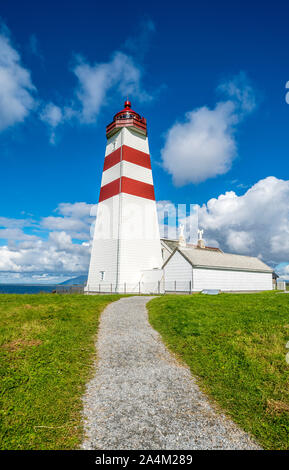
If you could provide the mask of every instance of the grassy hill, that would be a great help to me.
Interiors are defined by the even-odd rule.
[[[217,296],[193,295],[169,295],[158,297],[149,303],[149,319],[154,328],[159,331],[168,347],[190,366],[192,373],[196,376],[202,389],[241,427],[255,436],[265,449],[289,449],[289,365],[286,361],[286,345],[289,340],[289,295],[276,292],[256,294],[222,294]],[[12,295],[0,294],[0,358],[1,390],[0,449],[77,449],[82,438],[81,412],[82,408],[81,398],[91,375],[95,341],[100,313],[109,302],[117,300],[120,296],[100,295],[96,296],[43,294],[35,295]]]
[[[200,294],[189,296],[169,295],[152,300],[149,304],[149,316],[152,326],[159,331],[168,347],[190,366],[192,373],[198,377],[201,388],[214,399],[216,403],[244,429],[256,437],[265,449],[289,449],[289,365],[286,361],[286,355],[289,351],[286,347],[289,337],[289,294],[271,292],[255,294],[222,294],[218,296],[207,296]]]
[[[90,376],[99,317],[101,312],[109,302],[117,300],[119,296],[54,295],[50,294],[26,295],[1,294],[0,299],[0,357],[1,391],[0,449],[71,449],[78,446],[82,436],[81,414],[82,406],[81,397],[84,393],[85,385]]]

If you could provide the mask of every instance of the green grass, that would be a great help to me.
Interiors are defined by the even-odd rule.
[[[192,373],[197,376],[200,385],[228,415],[245,430],[255,437],[265,449],[289,449],[289,366],[284,358],[289,350],[285,347],[289,339],[289,295],[275,292],[254,294],[222,294],[218,296],[208,296],[200,294],[189,296],[170,295],[152,300],[148,305],[150,322],[155,329],[159,331],[168,347],[190,366]]]
[[[103,295],[97,296],[41,294],[37,295],[0,295],[0,372],[1,376],[0,449],[76,449],[82,438],[81,412],[82,406],[81,398],[85,389],[85,384],[91,375],[95,341],[100,313],[109,302],[120,299],[115,295]]]

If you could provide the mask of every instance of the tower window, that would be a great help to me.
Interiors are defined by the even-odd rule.
[[[105,280],[105,271],[100,271],[100,280],[103,280],[101,281]]]

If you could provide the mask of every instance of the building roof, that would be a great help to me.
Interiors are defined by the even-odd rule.
[[[225,253],[218,251],[209,250],[191,247],[177,247],[173,252],[164,265],[169,261],[176,251],[179,251],[187,260],[192,266],[197,267],[211,268],[247,271],[264,272],[273,272],[273,269],[272,269],[258,258],[240,255]]]
[[[172,251],[178,246],[178,242],[177,240],[165,239],[161,239],[161,243],[162,241],[167,247],[171,251]]]
[[[179,240],[177,240],[162,238],[161,241],[166,244],[171,251],[172,251],[179,246]],[[216,247],[212,247],[206,246],[205,248],[201,248],[196,245],[192,244],[187,244],[187,247],[191,248],[200,249],[208,251],[213,251],[222,252],[222,250],[220,248]]]

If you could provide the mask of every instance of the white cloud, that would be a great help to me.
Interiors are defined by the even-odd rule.
[[[46,217],[41,220],[41,227],[45,228],[49,230],[58,230],[63,231],[61,230],[72,231],[79,231],[86,230],[87,228],[87,224],[83,220],[75,218],[69,217],[58,217],[48,216],[50,217]]]
[[[19,240],[33,240],[37,238],[36,236],[27,234],[23,232],[20,228],[3,228],[5,229],[0,229],[0,239]]]
[[[228,232],[226,241],[231,250],[237,253],[250,253],[250,251],[254,245],[255,241],[254,236],[252,233],[250,234],[245,231],[239,230],[240,231],[236,230],[229,229]]]
[[[288,264],[284,263],[282,263],[274,269],[278,273],[280,280],[289,280],[289,262]]]
[[[49,235],[49,239],[53,246],[58,249],[68,249],[66,248],[72,245],[72,243],[71,236],[64,231],[59,231],[61,232],[51,232]]]
[[[34,273],[50,273],[62,275],[65,274],[71,275],[86,272],[88,268],[89,256],[89,250],[87,246],[80,244],[76,244],[72,243],[70,236],[62,232],[57,232],[56,235],[52,233],[47,241],[40,240],[39,243],[31,244],[29,248],[26,246],[21,246],[14,249],[7,246],[0,246],[0,271],[5,272]]]
[[[63,115],[61,110],[62,109],[57,106],[51,103],[49,103],[45,108],[42,113],[41,118],[47,122],[51,127],[56,127],[62,121],[63,117]]]
[[[151,37],[155,30],[153,22],[148,18],[144,18],[137,27],[137,33],[132,37],[128,38],[119,50],[114,51],[107,61],[90,63],[79,54],[75,56],[74,64],[71,70],[77,79],[77,83],[72,96],[62,100],[62,103],[66,101],[66,105],[50,103],[44,104],[40,113],[40,119],[48,126],[50,135],[50,143],[54,145],[56,141],[56,128],[65,123],[71,122],[85,124],[91,124],[95,123],[102,108],[117,98],[123,100],[128,96],[143,102],[152,100],[153,96],[144,90],[142,85],[143,67],[143,59],[148,49]],[[32,36],[30,41],[32,50],[38,52],[36,37]],[[153,93],[158,95],[162,87]]]
[[[113,90],[116,90],[124,96],[132,94],[141,100],[146,100],[151,98],[147,93],[141,90],[140,81],[141,83],[141,69],[136,65],[131,57],[119,51],[115,52],[111,60],[105,63],[98,63],[91,65],[80,58],[74,70],[79,83],[76,91],[76,95],[80,105],[80,111],[79,116],[81,121],[85,123],[91,123],[95,121],[100,111],[101,107],[107,104],[107,94]]]
[[[0,228],[9,228],[22,227],[33,224],[33,220],[29,219],[29,221],[26,219],[18,219],[2,217],[0,215]]]
[[[48,103],[42,110],[40,114],[40,119],[47,124],[50,130],[50,142],[53,146],[56,142],[55,141],[56,134],[55,136],[55,130],[54,130],[59,124],[63,122],[64,118],[64,116],[63,112],[60,107],[55,105],[52,103]]]
[[[90,213],[94,205],[80,202],[75,204],[67,203],[60,203],[56,210],[59,216],[43,217],[38,223],[34,220],[0,218],[0,239],[6,240],[5,244],[0,247],[0,278],[3,283],[8,279],[17,281],[14,275],[19,274],[18,282],[35,282],[36,278],[40,281],[52,282],[52,280],[60,282],[65,278],[87,272],[90,253],[90,229],[93,220]],[[29,226],[30,234],[23,232]],[[39,275],[48,277],[39,279]]]
[[[171,127],[167,133],[165,144],[162,150],[163,167],[172,175],[174,184],[180,186],[191,183],[198,183],[228,172],[237,153],[237,147],[235,137],[236,127],[244,117],[254,109],[256,105],[254,93],[244,74],[240,74],[232,80],[219,86],[219,90],[231,99],[217,103],[213,110],[205,106],[186,113],[184,122],[178,122]]]
[[[35,88],[31,80],[30,72],[22,66],[20,55],[12,45],[8,35],[3,32],[0,36],[0,131],[1,131],[19,122],[23,122],[30,112],[36,105],[33,95]]]
[[[289,279],[289,180],[283,180],[272,176],[258,181],[243,194],[239,196],[233,191],[229,191],[209,200],[201,206],[193,203],[190,208],[190,216],[185,216],[181,205],[176,205],[169,201],[159,201],[157,205],[161,234],[174,239],[178,237],[178,233],[176,229],[181,223],[185,225],[187,241],[195,244],[197,240],[197,228],[203,228],[206,246],[220,247],[223,251],[251,256],[257,256],[272,267],[285,279]],[[164,210],[170,216],[164,221]]]
[[[60,203],[55,210],[60,216],[53,216],[43,217],[40,222],[41,227],[49,230],[58,231],[64,231],[70,234],[72,238],[83,240],[90,238],[90,229],[92,221],[92,217],[96,215],[95,210],[95,205],[82,202],[75,203]]]
[[[112,96],[117,93],[123,96],[132,95],[140,101],[148,100],[152,97],[141,88],[141,68],[134,62],[133,58],[121,52],[115,52],[111,60],[105,63],[88,64],[83,58],[78,57],[77,62],[73,70],[78,80],[78,83],[75,90],[75,99],[71,101],[69,106],[60,107],[53,103],[49,103],[44,106],[40,114],[40,119],[48,126],[50,135],[50,143],[54,145],[56,142],[56,129],[60,125],[74,120],[83,124],[91,124],[95,122],[102,108],[109,103],[108,95]]]
[[[48,126],[51,144],[56,144],[56,129],[60,125],[73,120],[86,124],[90,124],[95,122],[102,107],[109,103],[108,96],[121,95],[123,99],[128,95],[132,95],[139,101],[149,101],[153,97],[143,89],[141,85],[143,69],[139,62],[142,58],[142,54],[147,50],[149,39],[154,30],[154,24],[147,18],[140,25],[137,36],[126,41],[123,48],[130,52],[115,51],[107,62],[90,64],[79,55],[72,70],[78,81],[74,91],[74,95],[65,101],[68,105],[60,105],[50,102],[42,104],[38,117]],[[36,89],[31,80],[30,72],[22,65],[20,53],[12,46],[7,27],[2,26],[2,32],[0,32],[0,131],[25,120],[31,111],[36,108],[38,104],[34,97]],[[39,50],[37,37],[32,33],[29,42],[29,51],[43,60],[42,56]],[[143,50],[140,55],[139,46]]]
[[[58,205],[57,212],[64,216],[75,217],[84,217],[92,215],[94,215],[90,212],[95,209],[96,205],[94,204],[88,204],[84,202],[79,202],[75,203],[61,203]]]
[[[205,240],[216,239],[223,250],[260,257],[269,264],[276,265],[281,262],[289,262],[289,181],[275,178],[271,176],[259,181],[239,197],[233,190],[210,200],[199,209],[199,225],[205,229]]]
[[[129,37],[121,49],[116,51],[112,54],[111,59],[106,62],[90,64],[78,55],[78,61],[73,71],[78,79],[78,86],[75,93],[80,105],[78,116],[83,123],[91,123],[95,121],[102,107],[108,103],[108,94],[111,95],[116,92],[124,97],[131,95],[141,101],[148,101],[152,100],[152,96],[143,89],[142,82],[143,67],[139,63],[143,61],[144,56],[147,52],[152,36],[155,30],[155,24],[148,18],[144,18],[137,26],[137,31],[133,37]]]
[[[235,105],[238,109],[238,112],[243,118],[242,113],[246,114],[252,112],[255,108],[257,106],[255,92],[250,84],[249,84],[247,76],[244,72],[241,72],[231,80],[226,81],[220,84],[217,89],[221,93],[227,95],[229,99],[234,101]]]
[[[190,183],[196,183],[204,181],[209,178],[226,173],[230,169],[233,158],[236,156],[236,146],[232,130],[232,120],[234,108],[231,103],[219,103],[213,111],[205,107],[201,108],[186,114],[186,122],[175,124],[168,132],[165,145],[162,151],[163,166],[173,177],[173,181],[176,186],[181,186]]]
[[[259,181],[239,197],[233,190],[210,200],[198,209],[199,226],[205,229],[204,238],[208,245],[218,246],[225,251],[260,257],[287,280],[289,267],[289,181],[278,179],[274,177],[268,177]],[[38,223],[34,220],[13,219],[1,218],[0,237],[7,239],[7,243],[0,247],[0,277],[2,281],[19,273],[19,278],[32,281],[32,276],[46,275],[61,280],[65,277],[86,273],[88,268],[91,244],[90,226],[94,220],[89,214],[94,213],[95,205],[80,202],[74,203],[60,203],[56,210],[57,216],[44,217]],[[179,215],[170,201],[159,201],[158,208],[161,224],[165,224],[162,216],[164,211],[169,215],[168,226],[168,236],[176,237],[175,224],[180,222]],[[196,218],[195,205],[193,205],[191,228],[196,232]],[[30,233],[24,233],[27,228]]]

